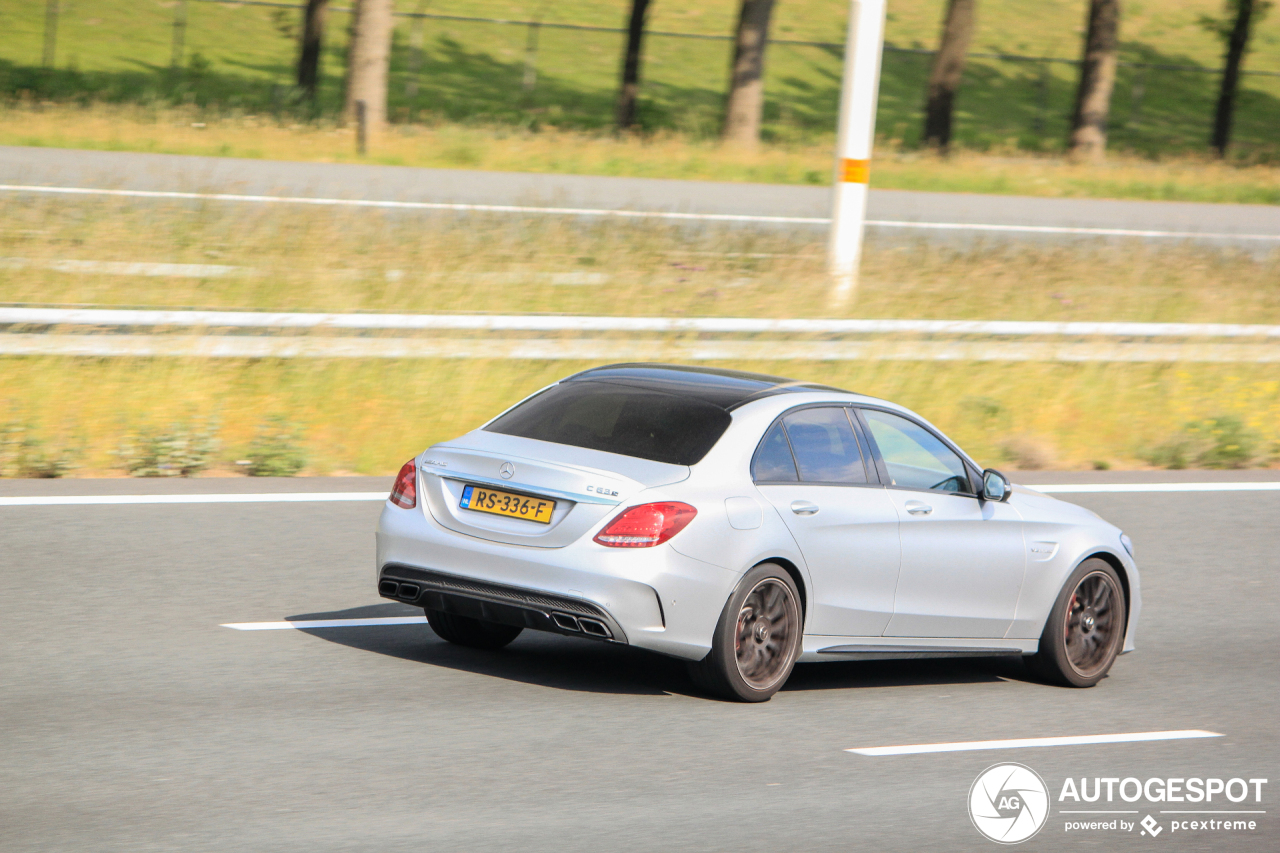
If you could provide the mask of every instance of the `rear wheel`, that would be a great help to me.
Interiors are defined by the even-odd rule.
[[[1126,608],[1123,588],[1115,569],[1104,560],[1094,558],[1085,561],[1075,570],[1064,586],[1046,624],[1037,654],[1027,658],[1028,665],[1037,674],[1047,680],[1068,686],[1092,687],[1106,675],[1118,655],[1124,637]]]
[[[800,649],[803,628],[799,604],[799,595],[793,580],[781,566],[765,563],[748,571],[725,606],[713,637],[711,652],[701,661],[689,664],[690,675],[699,686],[721,697],[751,702],[765,702],[777,692],[789,677]]]
[[[450,643],[466,647],[491,650],[501,648],[513,641],[522,631],[523,627],[500,624],[432,609],[424,609],[429,625],[438,636]]]

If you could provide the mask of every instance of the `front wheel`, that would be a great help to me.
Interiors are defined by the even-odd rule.
[[[438,636],[450,643],[466,647],[489,650],[501,648],[509,644],[522,632],[523,628],[496,623],[432,609],[426,608],[425,612],[429,625]]]
[[[1046,624],[1037,654],[1027,657],[1027,663],[1034,672],[1047,680],[1068,686],[1092,687],[1106,675],[1119,653],[1126,626],[1126,604],[1122,585],[1114,568],[1104,560],[1093,558],[1083,562],[1073,573],[1064,586]]]
[[[712,693],[726,698],[750,702],[766,702],[782,687],[791,672],[800,649],[803,629],[797,587],[787,572],[776,564],[764,563],[746,573],[724,608],[712,640],[712,648],[705,659],[689,665],[690,675],[698,685]]]

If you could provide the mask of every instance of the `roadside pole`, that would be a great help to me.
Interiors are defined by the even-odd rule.
[[[828,268],[833,280],[831,299],[833,308],[842,308],[855,296],[856,292],[867,197],[871,151],[873,142],[886,9],[886,0],[851,0],[842,84],[834,178],[832,221],[828,251]]]

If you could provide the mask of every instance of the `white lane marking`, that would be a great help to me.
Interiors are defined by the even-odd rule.
[[[1083,235],[1183,239],[1233,239],[1267,241],[1280,241],[1280,234],[1236,234],[1224,232],[1202,232],[1086,227],[945,223],[867,220],[865,224],[886,227],[950,230],[972,230],[976,231]]]
[[[828,225],[829,218],[722,214],[704,214],[658,211],[638,211],[584,208],[377,200],[166,191],[122,190],[75,187],[57,187],[26,185],[0,185],[0,191],[77,195],[91,195],[182,200],[207,200],[236,202],[297,204],[336,207],[342,206],[459,212],[477,212],[595,216],[642,219],[696,220],[785,224]]]
[[[243,328],[318,328],[575,332],[614,331],[669,333],[686,332],[733,334],[899,334],[1084,337],[1169,337],[1280,338],[1280,325],[1100,322],[917,320],[700,318],[458,314],[454,315],[251,312],[243,311],[87,309],[0,307],[0,323],[48,325],[192,326]]]
[[[1040,747],[1158,741],[1220,737],[1224,734],[1201,730],[1176,730],[1172,731],[1054,737],[943,743],[851,748],[844,751],[867,756],[888,756],[967,751]]]
[[[1280,491],[1280,482],[1225,482],[1191,483],[1138,483],[1030,485],[1025,487],[1047,494],[1102,493],[1110,492],[1123,493],[1196,492],[1243,491]]]
[[[290,493],[245,494],[241,493],[108,495],[0,497],[0,507],[13,506],[121,505],[158,504],[274,503],[293,503],[371,501],[385,501],[388,495],[385,491],[371,492]]]
[[[694,213],[585,208],[351,199],[167,191],[115,190],[94,188],[23,185],[0,185],[0,191],[73,195],[97,195],[144,198],[317,205],[469,212],[482,212],[612,217],[616,218],[768,223],[775,224],[830,225],[828,217],[813,217]],[[1280,234],[1249,234],[1084,227],[922,222],[887,220],[867,220],[866,225],[874,227],[912,229],[1160,238],[1265,241],[1280,241]]]
[[[563,338],[403,338],[320,336],[11,333],[0,335],[0,355],[95,357],[486,359],[607,361],[720,360],[821,361],[926,361],[1196,363],[1280,363],[1280,346],[1275,343],[1191,343],[948,341],[902,341],[896,340],[828,341]]]
[[[220,626],[242,631],[332,628],[399,625],[426,623],[426,616],[408,616],[406,617],[393,617],[317,620],[260,622],[225,623]]]

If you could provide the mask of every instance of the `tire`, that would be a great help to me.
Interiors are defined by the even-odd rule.
[[[1046,623],[1037,654],[1025,658],[1029,668],[1046,681],[1072,687],[1092,687],[1107,675],[1119,652],[1125,633],[1127,612],[1123,586],[1114,568],[1103,559],[1091,558],[1081,563],[1065,583]]]
[[[425,609],[428,622],[433,631],[442,639],[453,644],[476,649],[493,650],[501,648],[509,644],[523,631],[522,627],[491,622],[431,609]]]
[[[689,664],[690,675],[697,685],[714,695],[733,700],[749,702],[766,702],[781,688],[789,676],[800,651],[803,628],[798,591],[790,575],[778,565],[765,562],[747,572],[727,602],[713,635],[711,651],[703,660]]]

